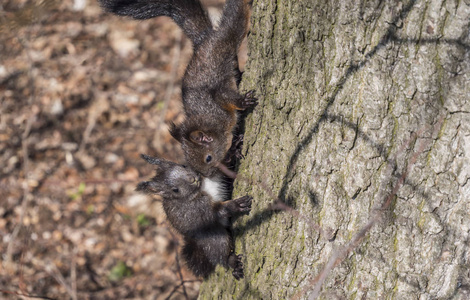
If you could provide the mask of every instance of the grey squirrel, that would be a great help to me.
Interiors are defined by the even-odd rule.
[[[136,190],[150,194],[160,195],[163,199],[163,208],[171,225],[183,236],[184,240],[182,255],[189,269],[197,276],[207,277],[215,268],[219,264],[233,269],[232,274],[237,280],[244,277],[241,255],[236,255],[233,251],[233,245],[229,231],[230,218],[238,214],[248,213],[251,211],[252,197],[246,196],[237,199],[225,201],[215,201],[205,187],[204,181],[207,180],[189,167],[158,158],[142,155],[140,156],[149,163],[158,166],[155,177],[150,180],[138,183]]]
[[[211,177],[216,173],[218,164],[222,162],[232,144],[233,132],[237,123],[237,111],[258,105],[253,90],[242,96],[238,91],[237,84],[241,76],[238,66],[237,53],[239,47],[248,30],[249,10],[249,0],[227,0],[224,9],[218,29],[214,29],[199,0],[99,0],[102,7],[106,10],[118,15],[128,16],[138,19],[147,19],[159,16],[167,16],[172,18],[192,41],[194,50],[193,56],[188,65],[182,81],[182,94],[185,119],[181,124],[170,123],[170,134],[181,143],[187,163],[193,168],[206,177]]]

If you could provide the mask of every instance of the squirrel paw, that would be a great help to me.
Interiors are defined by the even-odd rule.
[[[234,156],[238,159],[244,158],[243,154],[242,153],[242,148],[244,139],[244,135],[243,134],[239,134],[234,140],[233,143],[235,149],[235,153]]]
[[[224,161],[226,163],[230,163],[234,158],[239,160],[245,158],[243,154],[242,153],[242,148],[243,144],[244,136],[243,134],[239,134],[239,135],[233,138],[231,147],[227,153],[226,157]]]
[[[242,108],[244,109],[252,107],[255,107],[258,103],[257,99],[254,95],[255,91],[253,90],[251,90],[246,93],[243,100],[242,101]]]
[[[240,212],[244,213],[248,213],[251,211],[252,199],[254,199],[250,196],[244,196],[233,200],[235,204],[236,202],[237,207],[237,211]]]
[[[239,280],[245,277],[244,276],[243,264],[241,260],[242,259],[242,255],[240,253],[239,255],[235,255],[236,259],[234,269],[232,273],[232,274],[235,278],[235,279]]]

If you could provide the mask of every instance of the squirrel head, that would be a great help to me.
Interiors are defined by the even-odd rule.
[[[205,131],[195,126],[186,126],[184,123],[178,126],[173,123],[170,123],[170,133],[175,139],[181,143],[186,161],[191,167],[206,177],[212,177],[218,170],[217,166],[224,158],[230,146],[232,135],[219,137],[216,133],[208,130]]]
[[[168,161],[164,159],[152,157],[142,154],[141,157],[149,163],[157,166],[156,175],[149,181],[140,182],[135,190],[151,194],[160,195],[164,200],[179,199],[187,199],[187,198],[200,190],[201,180],[200,176],[195,171],[188,167]]]

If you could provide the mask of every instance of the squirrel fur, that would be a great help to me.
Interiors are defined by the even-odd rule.
[[[250,1],[246,0],[227,0],[223,12],[218,28],[214,29],[199,0],[99,0],[102,7],[106,10],[118,15],[128,16],[138,19],[147,19],[159,16],[167,16],[171,18],[178,24],[193,43],[194,53],[186,69],[182,82],[182,96],[185,118],[181,124],[170,123],[170,132],[173,137],[180,142],[187,162],[191,167],[206,177],[211,177],[216,173],[218,164],[222,162],[232,143],[233,133],[237,123],[237,111],[256,106],[257,101],[252,90],[242,96],[238,91],[237,84],[241,76],[238,66],[237,54],[239,46],[246,35],[248,28]]]
[[[252,197],[246,196],[237,199],[225,201],[216,201],[202,188],[205,178],[189,167],[158,158],[142,155],[147,162],[157,166],[156,176],[149,181],[140,182],[135,190],[161,196],[164,210],[171,225],[183,236],[184,244],[182,251],[182,255],[188,267],[194,274],[205,278],[212,273],[217,265],[233,268],[232,274],[237,280],[243,277],[243,265],[241,261],[241,255],[234,254],[232,240],[229,230],[231,217],[236,215],[251,212]]]

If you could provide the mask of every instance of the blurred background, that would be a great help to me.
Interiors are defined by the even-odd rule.
[[[133,192],[137,183],[152,176],[153,168],[138,157],[140,152],[182,162],[181,149],[168,133],[166,122],[182,120],[180,81],[192,52],[192,45],[171,20],[164,17],[142,21],[136,21],[103,13],[96,0],[1,0],[0,5],[0,295],[2,299],[19,299],[25,295],[56,299],[192,299],[197,297],[200,281],[186,270],[178,255],[180,239],[169,227],[158,200]],[[202,1],[215,21],[220,17],[223,0]],[[241,61],[247,60],[245,49]]]

